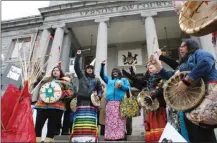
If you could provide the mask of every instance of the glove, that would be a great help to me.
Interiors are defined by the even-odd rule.
[[[150,96],[146,96],[144,99],[144,100],[146,103],[146,104],[150,106],[151,104],[152,106],[152,98]]]

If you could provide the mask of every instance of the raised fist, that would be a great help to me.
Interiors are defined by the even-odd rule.
[[[158,56],[162,55],[162,53],[161,49],[159,49],[158,48],[157,53]]]
[[[151,65],[153,65],[154,69],[153,67],[154,70],[159,72],[162,68],[162,65],[160,61],[156,59],[153,55],[151,55],[148,62],[148,67]]]
[[[104,64],[105,66],[106,60],[105,60],[101,62],[103,63],[101,64]]]
[[[79,50],[78,49],[77,54],[81,54],[81,50]]]

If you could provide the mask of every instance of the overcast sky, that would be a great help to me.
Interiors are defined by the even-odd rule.
[[[24,17],[29,16],[36,15],[40,14],[39,10],[37,9],[40,8],[49,6],[49,1],[2,1],[1,4],[1,19],[4,20],[9,20],[11,19]]]

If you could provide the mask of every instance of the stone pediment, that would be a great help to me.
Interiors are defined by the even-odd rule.
[[[16,19],[1,22],[2,30],[4,31],[20,29],[24,28],[28,28],[41,27],[42,29],[47,26],[50,27],[55,24],[59,23],[68,23],[82,21],[94,20],[102,16],[112,17],[132,15],[150,12],[150,10],[155,12],[172,11],[173,9],[172,2],[170,1],[160,1],[156,2],[156,1],[151,2],[141,1],[102,1],[94,2],[90,1],[87,1],[83,2],[74,2],[57,5],[41,8],[39,8],[41,15],[27,17]]]
[[[163,10],[168,10],[165,8],[173,8],[172,6],[172,2],[168,1],[162,1],[157,2],[155,1],[151,2],[139,1],[120,1],[100,2],[91,2],[85,1],[87,2],[77,2],[69,3],[58,5],[51,6],[49,7],[39,8],[39,10],[44,17],[55,16],[67,14],[71,13],[70,14],[70,15],[72,18],[81,17],[92,16],[109,14],[120,13],[130,11],[142,10],[157,9],[163,8]]]

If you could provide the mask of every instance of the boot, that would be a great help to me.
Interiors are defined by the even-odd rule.
[[[55,139],[51,138],[46,137],[44,142],[54,142],[54,140]]]
[[[36,137],[36,141],[37,143],[41,143],[41,137]]]

